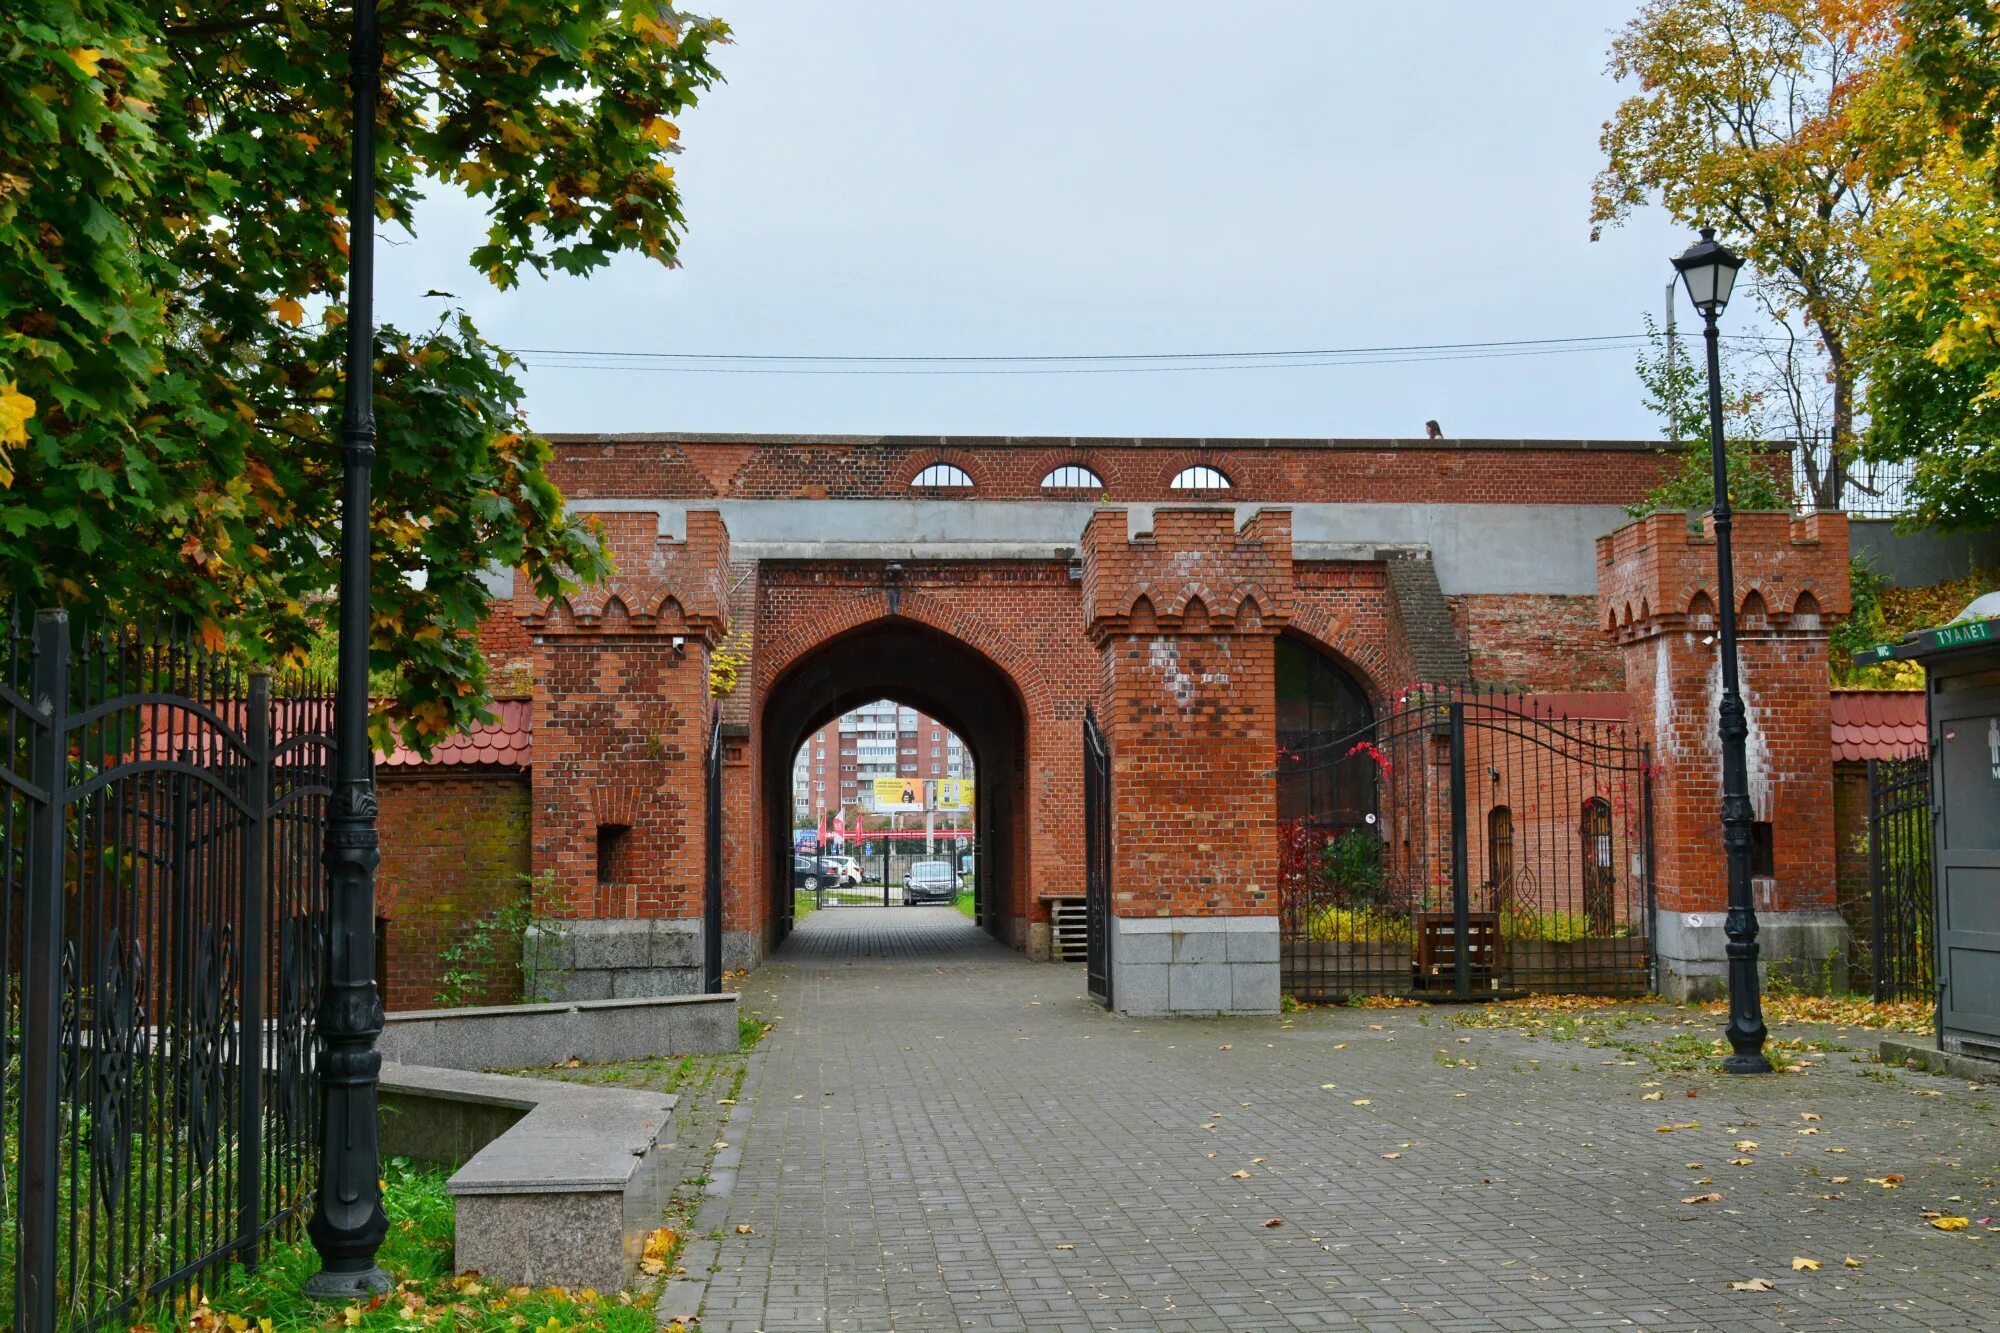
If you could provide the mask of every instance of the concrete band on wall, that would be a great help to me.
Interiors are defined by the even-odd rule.
[[[1099,506],[1073,502],[892,500],[741,500],[687,501],[572,497],[568,505],[578,513],[655,513],[664,539],[683,540],[689,509],[714,509],[724,517],[734,559],[1066,559],[1079,547],[1084,526]],[[1596,593],[1595,539],[1628,521],[1623,509],[1606,505],[1309,503],[1280,506],[1252,503],[1233,506],[1239,526],[1261,508],[1291,509],[1296,559],[1373,560],[1404,551],[1430,550],[1446,595],[1523,593],[1587,596]],[[1128,504],[1128,525],[1135,536],[1148,530],[1156,504]],[[511,573],[495,572],[490,585],[499,596],[511,590]]]

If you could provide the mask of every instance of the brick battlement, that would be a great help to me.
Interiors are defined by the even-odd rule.
[[[1701,531],[1690,530],[1683,512],[1653,513],[1598,539],[1599,615],[1605,631],[1623,643],[1678,630],[1711,628],[1718,596],[1712,519],[1704,517]],[[1780,512],[1752,511],[1735,515],[1733,548],[1738,621],[1745,632],[1819,631],[1851,609],[1846,517],[1820,512],[1799,519]]]
[[[1156,508],[1151,533],[1127,537],[1128,511],[1111,507],[1094,513],[1085,529],[1083,599],[1086,624],[1092,637],[1160,630],[1174,633],[1276,631],[1292,614],[1291,514],[1288,508],[1262,508],[1238,528],[1233,507],[1206,506]]]
[[[594,516],[617,571],[605,582],[564,597],[542,599],[526,588],[516,596],[515,612],[535,635],[647,633],[653,635],[685,635],[711,647],[728,635],[729,619],[726,572],[729,564],[729,535],[719,511],[689,510],[686,539],[678,541],[660,536],[658,516],[650,513],[613,513]]]

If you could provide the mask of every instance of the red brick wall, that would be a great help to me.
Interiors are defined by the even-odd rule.
[[[530,840],[529,780],[525,772],[477,773],[447,769],[409,770],[379,769],[377,783],[382,858],[377,879],[378,913],[390,920],[386,1007],[392,1011],[433,1007],[441,982],[440,953],[452,944],[466,942],[482,917],[526,901]],[[507,1003],[520,998],[519,938],[493,935],[496,959],[486,967],[487,978],[468,1003]]]
[[[1734,542],[1742,690],[1751,731],[1748,748],[1753,818],[1773,824],[1775,876],[1755,902],[1759,909],[1829,908],[1835,905],[1835,850],[1826,631],[1849,607],[1847,524],[1842,516],[1821,514],[1795,521],[1782,514],[1739,514]],[[1726,879],[1720,832],[1719,658],[1706,608],[1715,605],[1715,546],[1707,535],[1691,535],[1682,514],[1652,515],[1599,539],[1599,614],[1619,643],[1635,727],[1651,738],[1657,767],[1655,837],[1659,906],[1665,911],[1721,910],[1726,904]]]
[[[1622,672],[1616,647],[1601,633],[1595,597],[1527,594],[1497,595],[1480,594],[1448,597],[1456,625],[1470,650],[1472,676],[1477,683],[1530,691],[1600,691],[1622,689]]]
[[[1040,488],[1041,477],[1062,464],[1089,466],[1105,483],[1104,493],[1114,502],[1186,501],[1208,497],[1167,489],[1172,476],[1194,463],[1217,467],[1235,484],[1223,499],[1279,503],[1312,502],[1628,504],[1644,495],[1670,470],[1676,457],[1650,442],[1478,441],[1040,441],[999,438],[910,438],[743,437],[723,443],[658,437],[555,436],[554,477],[570,497],[801,499],[907,497],[911,477],[931,462],[950,462],[974,478],[973,492],[935,492],[946,498],[1095,500],[1097,492],[1050,492]]]
[[[1238,530],[1231,510],[1160,509],[1150,535],[1130,539],[1126,512],[1111,508],[1093,516],[1084,532],[1084,607],[1092,636],[1101,648],[1100,714],[1111,751],[1113,791],[1113,910],[1118,916],[1210,916],[1276,914],[1279,907],[1273,645],[1293,606],[1289,510],[1263,510]]]
[[[1083,635],[1079,593],[1064,561],[964,561],[902,561],[895,616],[944,633],[984,657],[1014,685],[1025,717],[1025,817],[1017,822],[1015,867],[1026,867],[1000,907],[1004,915],[1026,922],[1047,919],[1042,894],[1082,894],[1081,717],[1096,682],[1096,654]],[[758,581],[754,663],[742,689],[751,693],[751,716],[761,719],[775,684],[831,641],[866,631],[891,619],[881,562],[814,561],[765,564]],[[748,895],[731,913],[730,929],[755,929],[761,923],[768,875],[761,839],[751,838],[748,874],[727,866],[730,895]],[[1010,775],[988,771],[983,759],[978,775],[982,793]]]
[[[704,767],[712,716],[709,673],[711,645],[727,633],[728,532],[715,511],[689,512],[685,540],[663,539],[654,514],[606,514],[602,531],[618,568],[611,580],[566,599],[545,603],[519,589],[514,608],[535,635],[534,869],[554,875],[555,903],[572,916],[699,918],[705,864]],[[599,879],[599,830],[624,828],[613,874]]]

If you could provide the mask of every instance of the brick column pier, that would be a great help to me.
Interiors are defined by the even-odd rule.
[[[1083,598],[1087,630],[1103,656],[1098,712],[1112,752],[1113,786],[1111,955],[1114,1004],[1130,1014],[1273,1013],[1280,1008],[1273,639],[1291,615],[1291,511],[1263,508],[1239,528],[1233,506],[1161,507],[1151,514],[1150,531],[1134,532],[1126,509],[1104,509],[1093,515],[1083,537]]]
[[[588,999],[696,993],[702,981],[705,755],[709,737],[711,652],[727,629],[726,583],[729,537],[718,512],[688,511],[684,538],[669,536],[654,513],[611,513],[599,517],[618,572],[609,581],[568,598],[540,599],[523,590],[515,604],[532,637],[535,670],[532,863],[538,882],[536,918],[524,943],[535,999]]]
[[[1843,515],[1736,514],[1734,533],[1739,660],[1749,727],[1747,751],[1753,825],[1753,892],[1764,965],[1810,987],[1845,986],[1849,932],[1837,909],[1827,639],[1832,620],[1850,611],[1847,525]],[[1656,772],[1653,801],[1659,988],[1672,999],[1705,998],[1725,992],[1727,882],[1720,821],[1720,664],[1716,630],[1717,585],[1713,530],[1691,531],[1686,514],[1653,513],[1598,540],[1599,616],[1621,650],[1633,725],[1651,742]]]

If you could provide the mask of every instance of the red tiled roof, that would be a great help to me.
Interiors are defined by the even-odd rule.
[[[1834,762],[1897,758],[1923,753],[1927,748],[1925,696],[1921,691],[1844,690],[1831,692],[1831,733]]]
[[[379,761],[383,767],[412,768],[441,765],[527,767],[532,761],[532,701],[527,699],[503,699],[495,701],[496,723],[489,725],[476,725],[469,734],[450,737],[439,744],[427,762],[414,751],[399,744],[395,752]]]

